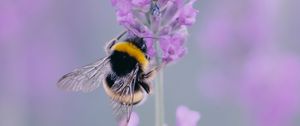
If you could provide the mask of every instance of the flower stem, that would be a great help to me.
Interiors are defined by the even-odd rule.
[[[156,126],[163,126],[164,124],[164,108],[163,91],[163,71],[161,70],[158,74],[158,76],[156,80],[156,87],[155,91],[156,95],[155,98],[155,102],[156,118]]]
[[[163,126],[165,122],[164,121],[164,100],[163,96],[164,96],[163,90],[164,92],[163,77],[163,69],[162,67],[158,73],[157,77],[155,81],[155,126]],[[156,52],[156,59],[157,65],[160,65],[162,63],[161,54],[161,50],[160,50],[158,42],[155,42]]]

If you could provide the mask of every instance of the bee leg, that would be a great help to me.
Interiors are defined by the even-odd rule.
[[[153,90],[152,92],[153,86],[153,84],[149,81],[142,81],[144,82],[139,82],[140,86],[145,90],[147,94],[152,94]]]
[[[153,80],[158,71],[157,71],[154,69],[150,71],[149,72],[144,74],[142,78],[148,81],[149,81]]]
[[[157,66],[153,69],[146,73],[142,75],[142,78],[148,81],[149,81],[153,80],[155,76],[162,68],[163,67],[165,66],[165,63],[160,64],[162,65]]]
[[[123,32],[118,36],[115,38],[114,38],[108,42],[107,43],[105,47],[105,50],[107,54],[110,54],[111,53],[111,49],[114,44],[118,41],[119,41],[119,39],[123,37],[127,32],[128,31],[125,31]]]

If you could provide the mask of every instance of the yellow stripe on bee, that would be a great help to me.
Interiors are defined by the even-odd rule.
[[[119,42],[112,46],[112,51],[117,51],[126,53],[130,56],[136,59],[139,64],[141,64],[143,70],[145,70],[146,69],[148,65],[148,61],[141,49],[140,49],[133,44],[128,42]]]

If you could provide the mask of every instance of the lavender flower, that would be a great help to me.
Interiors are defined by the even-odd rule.
[[[259,126],[288,126],[295,113],[297,112],[300,101],[298,97],[299,96],[300,68],[300,61],[298,57],[293,55],[279,53],[271,54],[267,54],[263,53],[254,54],[245,65],[245,69],[243,81],[240,95],[241,97],[241,101],[250,114],[250,117],[255,120],[254,125]]]
[[[201,50],[205,58],[203,61],[209,61],[206,63],[215,63],[211,68],[205,67],[208,70],[202,73],[200,81],[201,92],[210,97],[209,99],[213,98],[219,102],[224,99],[228,100],[232,100],[239,103],[247,112],[244,118],[251,118],[248,120],[251,126],[290,126],[292,119],[299,109],[300,100],[296,97],[299,96],[299,87],[300,61],[296,54],[286,54],[287,48],[282,49],[283,45],[288,45],[288,40],[282,41],[277,38],[287,38],[282,33],[278,24],[274,19],[279,18],[279,6],[271,1],[263,0],[264,4],[258,0],[248,0],[241,2],[243,6],[247,6],[250,8],[243,9],[233,4],[227,4],[221,3],[214,8],[209,13],[204,19],[208,21],[200,28],[204,31],[200,32]],[[235,0],[231,2],[239,2],[241,1]]]
[[[176,126],[196,126],[200,118],[200,116],[199,112],[191,110],[187,107],[182,105],[178,107],[176,111]],[[137,113],[133,112],[131,115],[131,118],[128,124],[129,125],[126,125],[126,121],[122,121],[119,125],[120,126],[138,126],[139,124],[139,117]]]
[[[198,11],[192,7],[194,6],[193,5],[196,0],[191,0],[190,2],[185,5],[182,9],[182,10],[179,14],[178,21],[180,25],[185,25],[189,26],[195,23],[196,19],[196,15]]]
[[[176,115],[176,125],[179,126],[197,126],[197,124],[200,118],[200,114],[198,112],[190,110],[188,107],[184,106],[180,106],[177,108]]]
[[[166,36],[163,38],[164,39],[160,41],[160,46],[163,52],[164,52],[162,57],[164,61],[169,62],[173,61],[181,57],[185,54],[186,54],[186,49],[183,45],[186,39],[184,35],[180,34],[176,34],[178,35]]]
[[[136,7],[141,8],[145,7],[151,3],[151,1],[149,0],[132,0],[132,4]]]
[[[196,0],[191,0],[185,4],[183,0],[161,0],[156,3],[150,0],[111,0],[112,4],[116,8],[117,21],[123,26],[131,32],[140,37],[144,37],[146,41],[148,49],[148,55],[153,58],[158,50],[154,50],[154,42],[158,42],[162,53],[161,57],[163,61],[168,62],[174,61],[182,57],[186,54],[186,48],[183,46],[187,39],[187,26],[191,26],[195,21],[198,10],[194,9],[193,6]],[[160,38],[157,41],[156,38]]]
[[[126,119],[122,120],[119,124],[119,126],[138,126],[139,122],[139,117],[137,113],[136,112],[132,112],[131,115],[131,117],[127,125],[126,123]]]

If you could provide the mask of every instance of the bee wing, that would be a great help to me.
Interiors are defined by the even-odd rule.
[[[117,97],[115,97],[111,99],[113,109],[113,113],[116,117],[116,118],[119,122],[122,121],[122,122],[125,120],[127,124],[129,122],[132,111],[133,106],[134,94],[134,89],[137,79],[138,75],[137,77],[138,65],[135,70],[133,72],[126,76],[121,79],[119,80],[121,81],[116,81],[115,84],[112,85],[112,91],[113,89],[116,93],[121,94]],[[127,99],[125,100],[130,102],[128,103],[121,103],[119,99]],[[128,96],[130,96],[129,98],[128,100]]]
[[[58,87],[65,90],[70,91],[79,91],[88,92],[92,91],[100,86],[104,77],[109,71],[109,59],[110,58],[106,57],[99,60],[94,63],[90,64],[80,68],[78,68],[60,78],[57,84]]]

